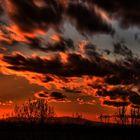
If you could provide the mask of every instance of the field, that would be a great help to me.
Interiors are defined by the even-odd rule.
[[[1,121],[0,124],[0,139],[5,140],[3,139],[16,140],[93,140],[139,140],[139,133],[140,127],[138,126],[123,126],[108,124],[102,124],[83,120],[83,124],[82,121],[81,119],[80,121],[75,119],[74,123],[63,123],[60,120],[65,120],[63,119],[65,118],[60,118],[59,120],[60,121],[57,121],[53,123],[40,123],[20,121],[19,122],[15,121],[10,121],[12,122],[6,121]],[[77,122],[79,123],[75,123],[75,122]]]

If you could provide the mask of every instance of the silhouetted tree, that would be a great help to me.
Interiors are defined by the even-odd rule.
[[[46,100],[42,99],[32,100],[30,99],[27,101],[22,105],[16,105],[14,109],[15,115],[17,118],[31,120],[41,121],[42,122],[49,118],[53,117],[55,116],[55,112],[53,107],[49,106]]]
[[[131,109],[130,113],[132,114],[130,114],[131,118],[131,123],[132,125],[136,125],[140,124],[140,106],[132,106]]]
[[[123,105],[124,106],[119,107],[117,112],[116,113],[116,119],[117,123],[122,124],[123,124],[123,125],[127,123],[127,119],[126,115],[127,107]]]
[[[113,117],[109,115],[105,115],[101,114],[101,115],[97,117],[100,119],[100,122],[105,123],[110,123],[110,118]]]

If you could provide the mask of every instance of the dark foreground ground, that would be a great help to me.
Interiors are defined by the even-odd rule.
[[[138,126],[123,126],[105,125],[93,125],[86,123],[88,124],[61,124],[57,123],[53,124],[40,124],[20,122],[0,122],[0,140],[6,140],[4,139],[13,140],[140,140],[140,127]]]

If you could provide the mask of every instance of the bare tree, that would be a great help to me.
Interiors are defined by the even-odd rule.
[[[43,122],[44,121],[47,119],[55,116],[55,112],[53,107],[49,106],[46,100],[42,99],[32,100],[30,99],[23,104],[24,105],[19,105],[19,106],[17,105],[15,106],[14,111],[16,117],[21,119],[34,120]]]
[[[123,106],[119,107],[117,112],[116,113],[116,118],[115,118],[117,122],[118,123],[123,125],[127,123],[128,121],[126,116],[128,116],[126,114],[127,108],[124,104]]]
[[[131,109],[130,113],[132,114],[130,114],[131,118],[131,123],[132,125],[136,125],[140,124],[140,106],[132,106]]]
[[[100,122],[105,123],[110,123],[112,116],[110,115],[104,114],[102,114],[98,116],[98,119],[100,119]]]

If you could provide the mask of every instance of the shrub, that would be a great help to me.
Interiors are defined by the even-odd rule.
[[[37,121],[44,121],[55,116],[54,108],[48,105],[47,101],[43,99],[32,100],[30,99],[27,101],[22,105],[16,105],[14,109],[15,117],[19,118],[20,119],[32,120]]]

